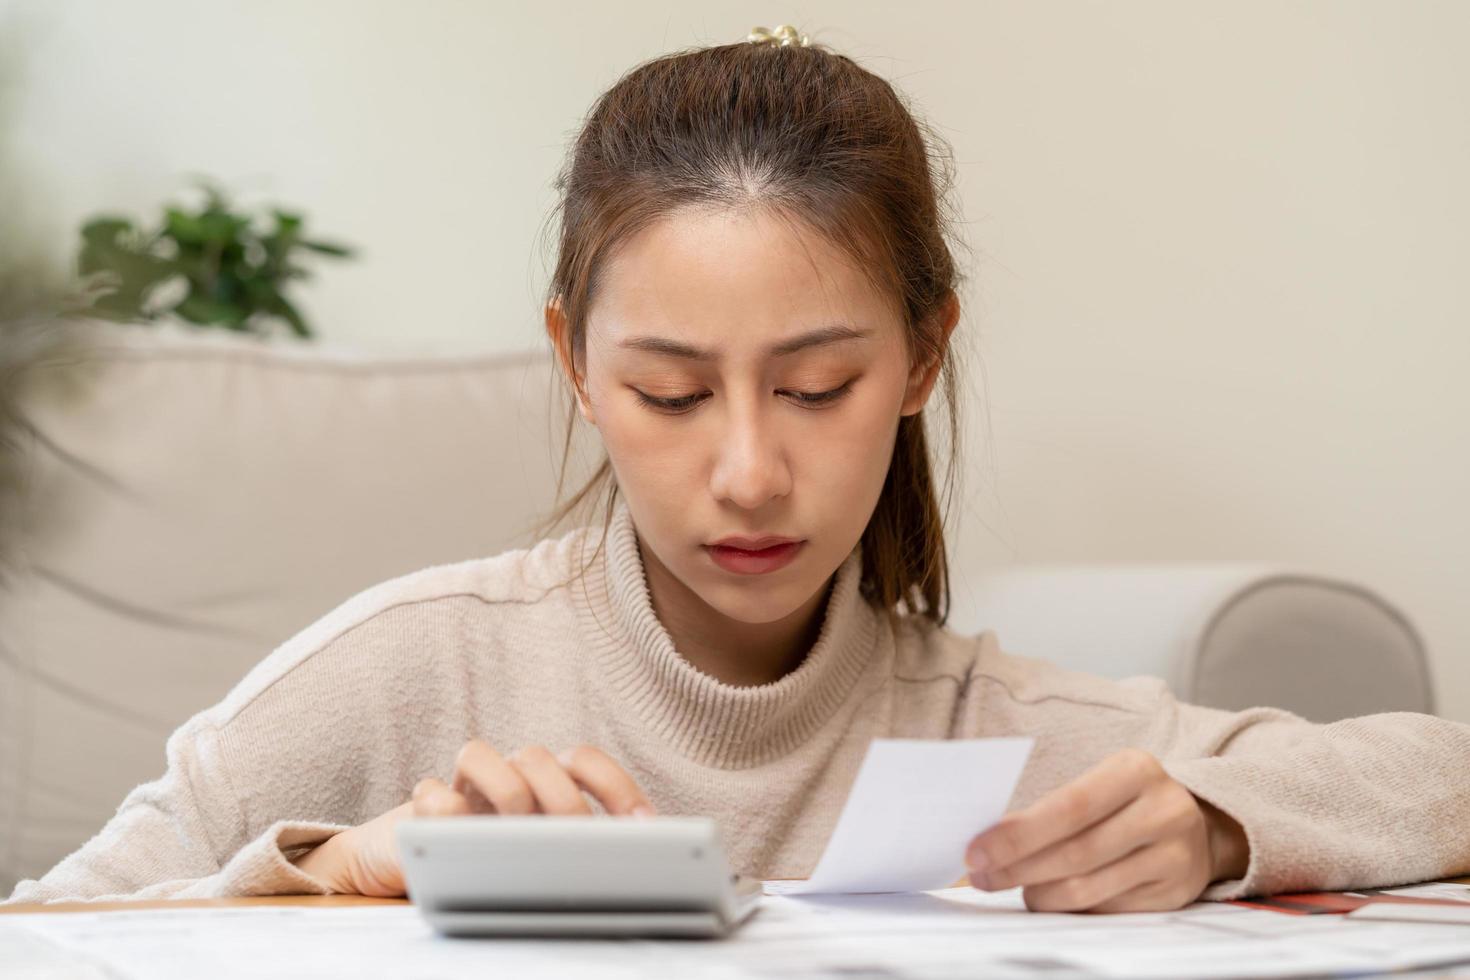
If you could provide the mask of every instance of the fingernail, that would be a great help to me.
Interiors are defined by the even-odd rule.
[[[970,849],[966,855],[966,862],[967,866],[971,871],[980,872],[984,871],[988,866],[988,862],[983,851],[976,849]]]
[[[972,886],[978,889],[987,891],[991,890],[988,876],[982,872],[973,872],[969,875]]]
[[[555,758],[560,765],[564,768],[570,768],[572,765],[572,750],[566,749],[557,754]]]
[[[655,811],[651,806],[644,804],[640,804],[631,809],[631,814],[636,817],[647,818],[655,816]]]

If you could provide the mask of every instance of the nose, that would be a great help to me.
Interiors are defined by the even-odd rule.
[[[714,448],[715,460],[711,476],[711,490],[716,499],[729,501],[747,510],[755,510],[772,499],[790,494],[792,476],[772,411],[756,399],[746,400],[733,398],[726,402],[725,425]]]

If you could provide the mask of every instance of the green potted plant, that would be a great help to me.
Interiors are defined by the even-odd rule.
[[[345,259],[354,251],[343,245],[306,237],[300,213],[273,207],[267,215],[237,210],[219,187],[203,182],[204,200],[197,208],[168,204],[157,227],[143,230],[128,218],[106,214],[89,220],[82,229],[77,271],[104,289],[92,308],[96,314],[126,321],[148,321],[171,315],[196,324],[267,336],[282,322],[300,339],[314,336],[310,327],[288,295],[291,282],[311,275],[301,260],[306,253]]]

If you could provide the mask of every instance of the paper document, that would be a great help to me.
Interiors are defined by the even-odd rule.
[[[1470,886],[1460,882],[1445,881],[1424,883],[1400,887],[1375,889],[1369,892],[1350,892],[1349,894],[1360,894],[1367,895],[1380,894],[1401,897],[1421,899],[1448,900],[1470,904]]]
[[[810,879],[784,885],[783,894],[926,891],[951,885],[964,874],[964,853],[969,840],[995,823],[1005,812],[1034,741],[1029,736],[956,740],[875,739],[869,748],[832,835]]]
[[[1470,905],[1436,905],[1378,902],[1371,902],[1347,914],[1352,919],[1371,919],[1406,922],[1431,922],[1465,926],[1470,924]]]
[[[931,980],[978,977],[1035,980],[1072,977],[1176,980],[1206,978],[1358,976],[1470,961],[1470,929],[1455,926],[1363,920],[1337,915],[1294,916],[1209,902],[1175,912],[1083,915],[1026,912],[1020,890],[990,894],[966,887],[921,893],[787,897],[766,896],[752,921],[726,940],[454,939],[436,935],[414,906],[327,908],[277,906],[0,915],[0,977],[55,980],[350,980],[386,976],[428,980],[503,977],[519,980],[652,980],[877,977]]]

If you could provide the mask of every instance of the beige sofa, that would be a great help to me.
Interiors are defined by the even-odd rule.
[[[189,715],[215,701],[270,649],[360,589],[411,570],[528,545],[530,526],[552,502],[562,399],[546,356],[365,355],[322,347],[265,344],[219,332],[88,323],[86,351],[32,372],[20,396],[33,433],[22,438],[18,463],[25,480],[1,555],[6,571],[0,590],[0,896],[20,878],[39,875],[101,826],[131,787],[160,774],[165,736]],[[959,560],[952,627],[969,632],[995,627],[1007,648],[1109,675],[1158,673],[1192,699],[1229,707],[1275,702],[1321,719],[1385,709],[1433,710],[1423,647],[1403,614],[1359,585],[1267,566],[1199,564],[1022,569],[971,575]],[[579,423],[573,479],[598,461],[596,436]]]

